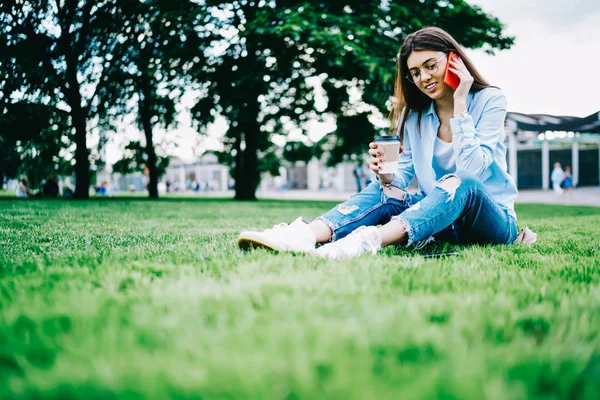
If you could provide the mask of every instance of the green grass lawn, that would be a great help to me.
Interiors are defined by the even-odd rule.
[[[332,202],[266,201],[247,203],[210,199],[104,199],[88,201],[20,201],[0,198],[0,399],[26,398],[91,399],[151,398],[200,399],[519,399],[599,399],[600,391],[600,208],[535,205],[518,205],[519,225],[531,227],[539,236],[535,246],[490,246],[458,247],[459,256],[446,259],[426,259],[411,250],[386,248],[379,256],[332,262],[304,255],[274,254],[261,250],[241,252],[234,242],[240,230],[250,227],[264,228],[299,215],[312,219],[333,206]]]

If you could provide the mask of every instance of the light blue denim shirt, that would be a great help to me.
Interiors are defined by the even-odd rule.
[[[456,170],[470,172],[479,178],[498,204],[504,205],[514,217],[514,202],[518,192],[513,178],[507,173],[506,148],[503,143],[505,138],[504,123],[506,115],[506,98],[500,90],[493,88],[487,88],[476,92],[470,92],[467,98],[467,114],[450,120],[452,139],[456,160]],[[433,161],[434,145],[440,123],[432,101],[430,107],[422,112],[420,133],[417,127],[418,112],[413,111],[409,113],[404,129],[403,151],[400,156],[393,186],[406,189],[416,174],[421,191],[426,197],[436,186],[436,182]]]

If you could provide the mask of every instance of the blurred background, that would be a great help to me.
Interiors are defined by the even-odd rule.
[[[509,108],[506,125],[507,164],[520,189],[551,189],[554,164],[559,162],[563,171],[569,166],[574,187],[600,187],[600,100],[600,81],[593,76],[600,59],[596,46],[600,37],[600,3],[589,0],[550,0],[541,7],[533,1],[445,1],[423,0],[391,1],[335,1],[47,0],[3,0],[0,6],[0,182],[7,193],[84,198],[133,192],[155,198],[165,193],[207,194],[227,193],[239,200],[251,200],[265,193],[298,190],[344,193],[359,190],[370,180],[364,151],[375,135],[388,133],[397,52],[406,35],[425,26],[438,26],[448,31],[461,43],[486,79],[506,92]]]

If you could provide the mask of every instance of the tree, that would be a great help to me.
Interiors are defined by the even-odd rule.
[[[0,4],[0,87],[2,91],[2,100],[5,104],[23,100],[33,103],[56,107],[62,104],[68,109],[75,146],[76,197],[85,198],[89,197],[90,177],[90,153],[86,143],[90,117],[94,116],[97,103],[98,83],[103,81],[102,76],[112,62],[119,61],[112,57],[112,50],[119,41],[118,33],[123,19],[121,10],[131,2],[115,0],[3,0]]]
[[[159,163],[162,169],[168,161],[157,156],[153,137],[154,128],[168,129],[176,124],[176,104],[192,79],[190,72],[195,65],[201,63],[200,39],[195,30],[198,19],[202,17],[205,7],[188,0],[154,0],[138,1],[131,1],[123,24],[123,29],[119,36],[121,40],[112,51],[112,57],[119,60],[106,67],[99,95],[102,100],[99,110],[104,122],[109,123],[118,116],[137,114],[138,127],[144,133],[145,147],[133,142],[127,148],[129,154],[116,166],[119,171],[124,172],[133,169],[148,169],[149,177],[148,189],[150,198],[158,198]]]
[[[243,0],[231,1],[206,0],[211,12],[202,31],[208,43],[203,50],[209,61],[196,75],[202,76],[204,96],[193,109],[193,114],[200,126],[206,126],[220,113],[229,123],[225,141],[226,151],[231,153],[235,161],[236,200],[255,200],[258,159],[271,146],[270,135],[283,133],[278,127],[291,124],[303,129],[306,122],[326,112],[335,114],[346,129],[337,131],[338,139],[334,150],[346,154],[362,152],[375,133],[374,125],[365,123],[371,114],[388,113],[388,102],[393,90],[396,54],[406,34],[428,25],[436,25],[448,31],[466,47],[484,47],[488,50],[509,48],[513,39],[503,36],[500,21],[461,0],[407,0],[400,2],[378,0],[342,1]],[[316,88],[306,80],[315,77],[320,79],[327,98],[327,106],[323,109],[316,109]],[[352,101],[352,88],[361,95],[357,101]],[[352,126],[355,122],[362,129],[369,131],[358,131]]]

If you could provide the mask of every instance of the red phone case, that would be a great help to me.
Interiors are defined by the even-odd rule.
[[[448,68],[450,65],[450,60],[454,58],[458,58],[458,56],[452,51],[450,51],[448,55],[447,60],[446,68],[444,76],[444,83],[455,89],[459,86],[460,82],[460,78],[454,73],[449,70]]]

